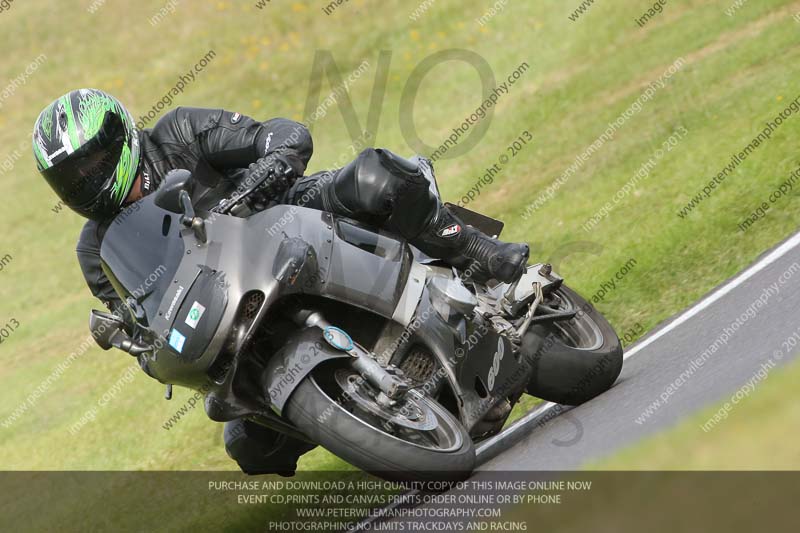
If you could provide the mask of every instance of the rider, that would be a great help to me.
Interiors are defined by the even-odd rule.
[[[95,88],[70,91],[47,106],[40,114],[33,129],[33,151],[40,172],[66,206],[88,219],[76,247],[80,266],[92,293],[113,311],[121,312],[125,308],[101,268],[100,245],[109,223],[127,206],[156,190],[171,169],[189,169],[196,183],[193,200],[206,210],[231,195],[239,185],[257,183],[266,173],[269,177],[256,195],[262,208],[278,203],[303,205],[362,220],[398,233],[423,252],[459,268],[468,268],[479,276],[510,282],[519,278],[525,267],[529,252],[526,244],[504,243],[462,223],[431,191],[420,164],[404,159],[387,150],[367,148],[353,162],[344,168],[303,176],[313,150],[312,139],[304,125],[280,117],[262,122],[226,110],[179,107],[165,114],[152,129],[137,130],[130,114],[116,98]],[[240,419],[226,424],[225,441],[227,451],[246,473],[294,473],[298,457],[309,449],[308,445]],[[320,194],[305,194],[315,186]]]

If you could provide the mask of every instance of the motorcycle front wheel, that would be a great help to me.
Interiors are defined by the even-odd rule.
[[[379,392],[361,378],[359,374],[345,363],[333,361],[318,368],[298,385],[286,405],[285,416],[308,437],[344,460],[361,469],[383,478],[395,481],[459,481],[469,476],[475,466],[476,457],[473,443],[463,425],[437,402],[420,391],[411,389],[402,400],[391,404],[379,398]]]

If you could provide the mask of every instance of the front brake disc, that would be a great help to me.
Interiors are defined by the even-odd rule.
[[[424,400],[424,395],[415,389],[409,390],[404,397],[392,405],[386,406],[379,404],[377,398],[379,393],[374,389],[359,375],[347,369],[340,368],[335,371],[335,380],[343,392],[345,397],[350,399],[361,409],[380,418],[386,424],[395,425],[419,431],[432,431],[438,427],[437,417],[432,409]]]

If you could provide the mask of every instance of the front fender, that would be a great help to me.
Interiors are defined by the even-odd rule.
[[[324,340],[322,330],[316,327],[308,327],[293,334],[284,345],[270,360],[262,377],[262,382],[269,395],[271,405],[274,411],[281,414],[285,405],[293,392],[302,380],[315,368],[320,364],[326,361],[339,358],[351,358],[348,354],[334,348]]]

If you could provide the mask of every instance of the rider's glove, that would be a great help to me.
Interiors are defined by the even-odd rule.
[[[278,197],[293,184],[297,177],[296,173],[288,158],[282,154],[276,153],[271,153],[260,159],[248,167],[247,180],[252,183],[261,180],[266,173],[267,177],[262,183],[257,190],[260,194],[270,199],[274,199]]]

